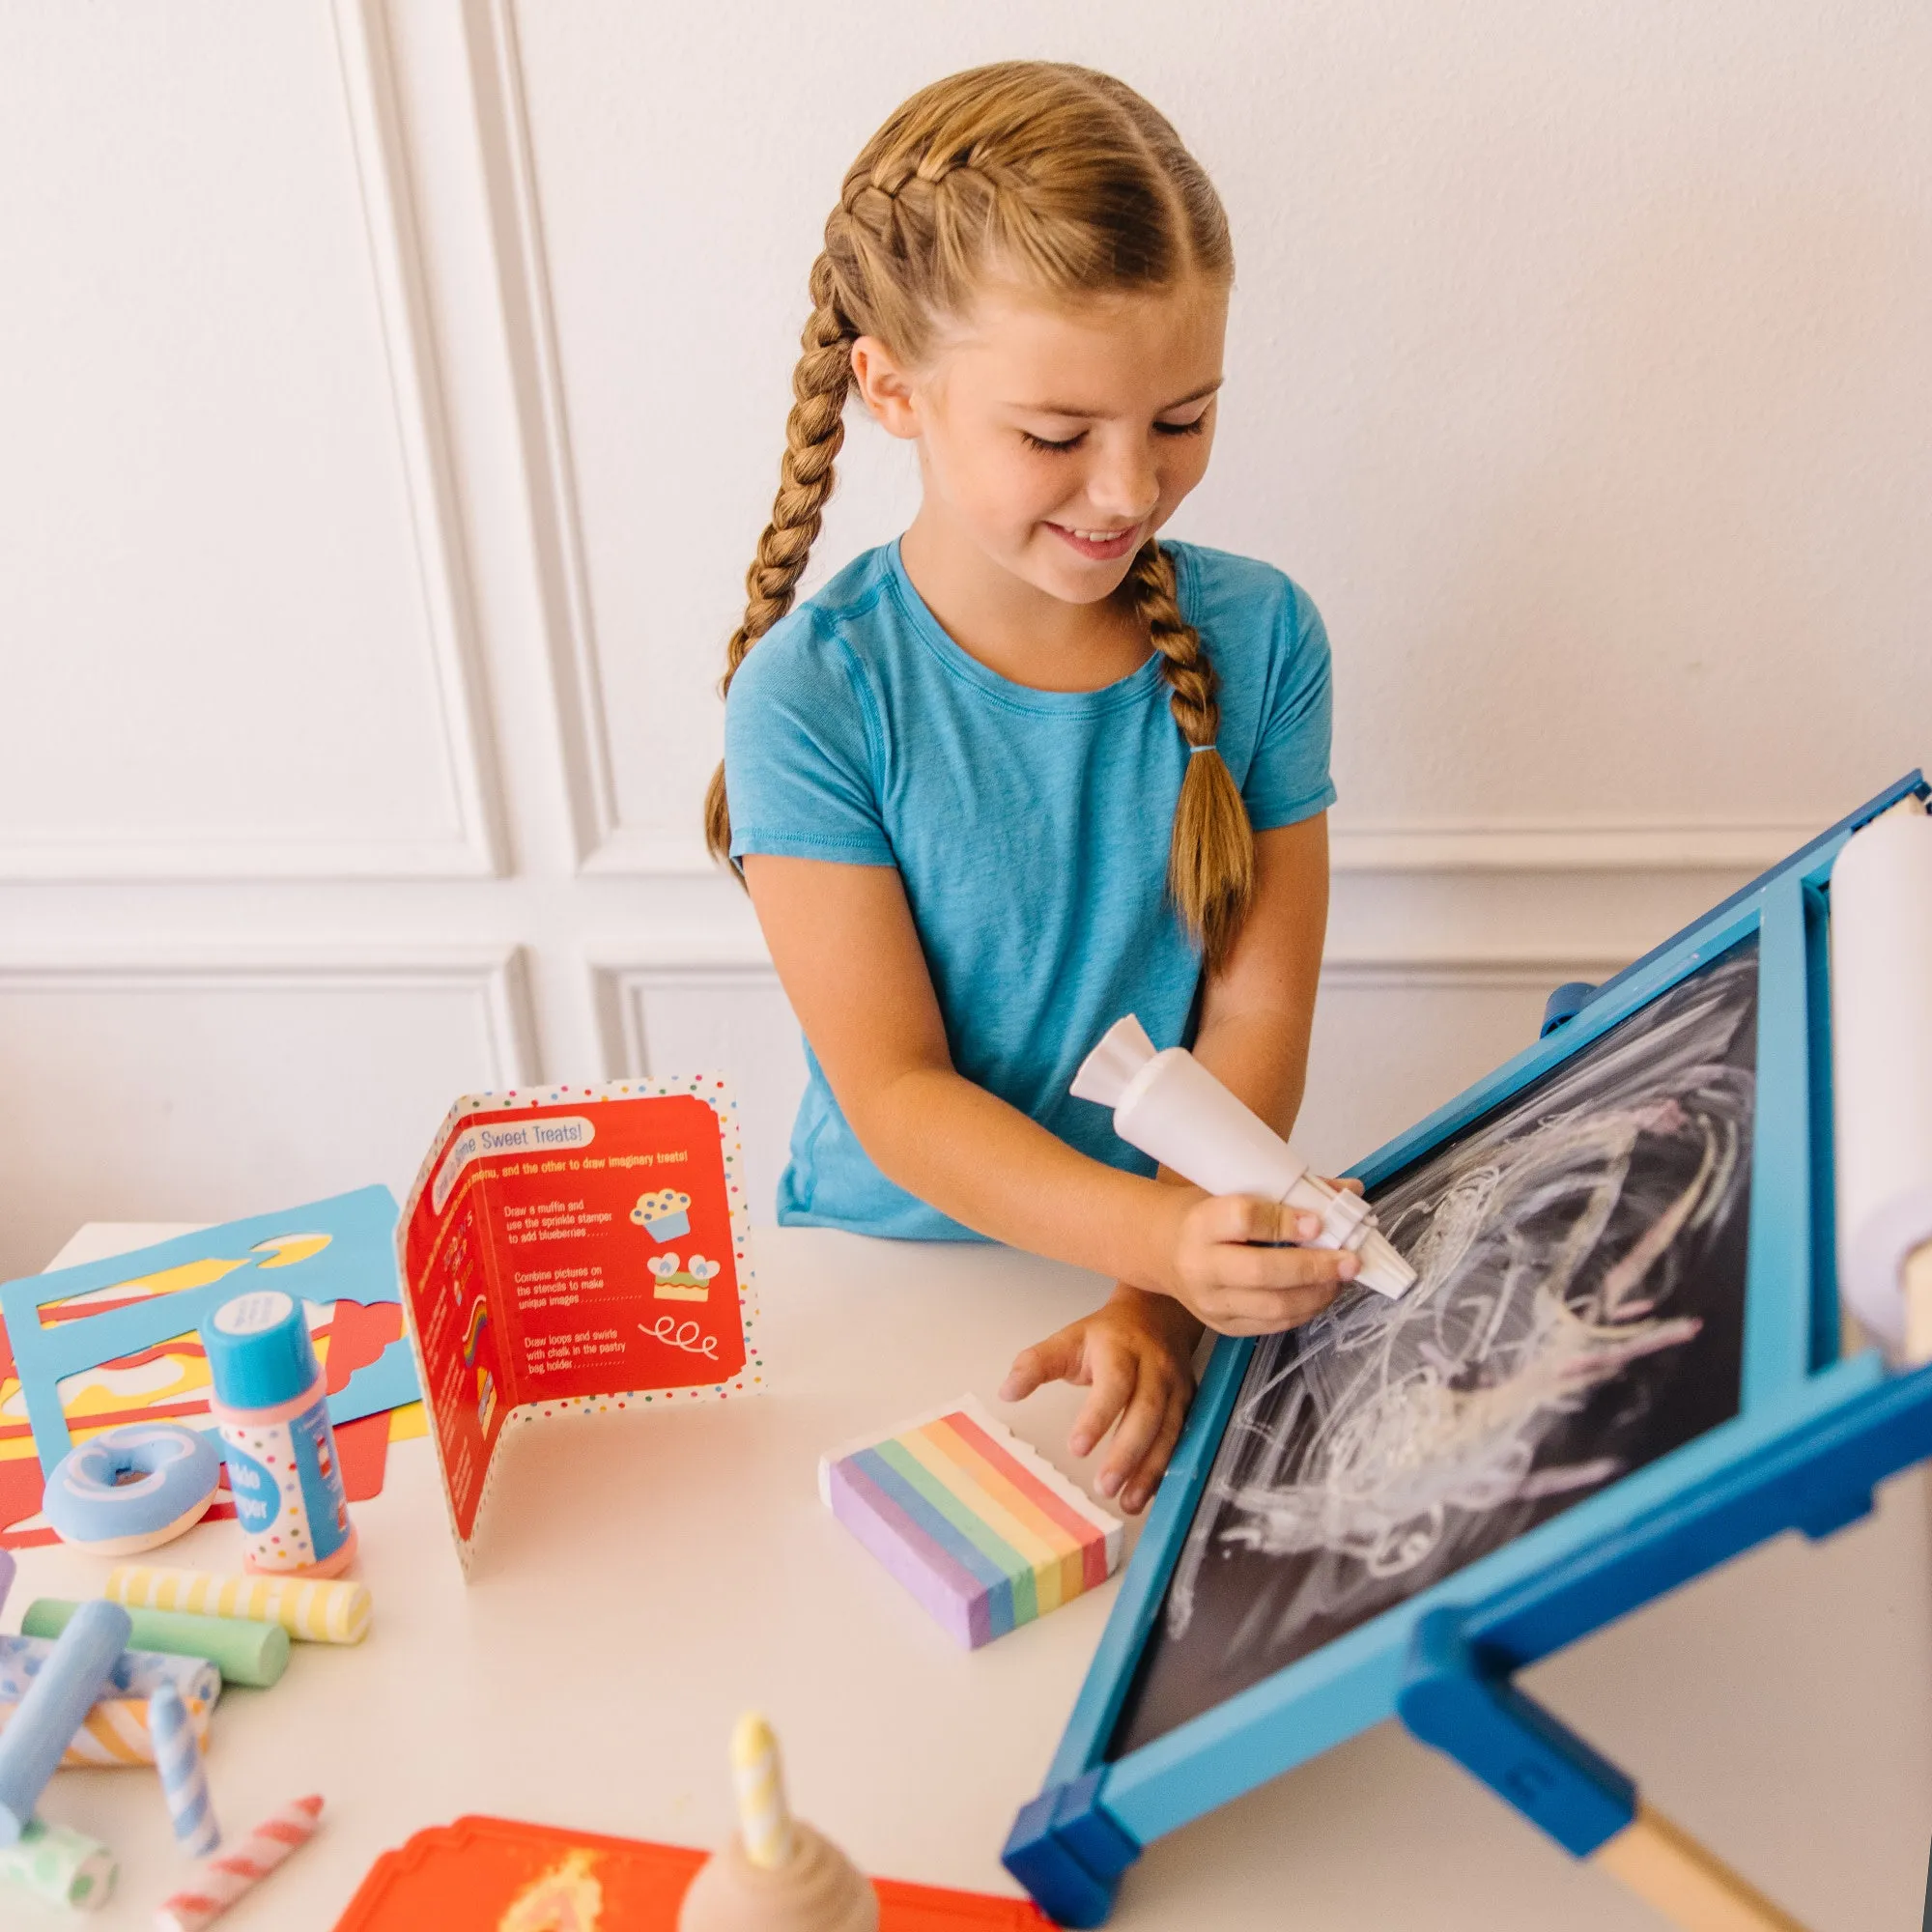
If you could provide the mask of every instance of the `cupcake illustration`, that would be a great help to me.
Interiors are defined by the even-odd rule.
[[[673,1251],[654,1258],[648,1264],[655,1281],[654,1299],[708,1300],[709,1282],[720,1272],[722,1264],[696,1254],[681,1267],[679,1256]]]
[[[631,1221],[642,1227],[653,1240],[666,1240],[684,1236],[690,1232],[689,1211],[691,1197],[686,1193],[672,1188],[642,1194],[631,1212]]]

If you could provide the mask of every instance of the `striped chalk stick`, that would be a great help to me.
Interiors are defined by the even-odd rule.
[[[358,1582],[259,1575],[227,1575],[143,1566],[118,1566],[109,1573],[105,1595],[130,1607],[265,1621],[281,1625],[292,1636],[310,1641],[350,1644],[361,1641],[371,1621],[371,1600],[366,1586]]]
[[[209,1792],[199,1738],[180,1695],[171,1685],[160,1685],[149,1699],[149,1726],[157,1770],[178,1843],[194,1857],[205,1858],[218,1847],[221,1835]]]
[[[892,1431],[829,1452],[820,1462],[820,1495],[834,1514],[960,1643],[973,1648],[1070,1601],[1112,1576],[1121,1559],[1122,1526],[969,1396]]]
[[[256,1828],[238,1847],[208,1861],[188,1888],[165,1900],[156,1916],[156,1932],[200,1932],[312,1836],[325,1804],[320,1796],[298,1799]]]
[[[752,1864],[773,1870],[788,1863],[795,1847],[794,1828],[786,1798],[778,1745],[768,1722],[760,1713],[748,1712],[740,1719],[733,1735],[731,1750],[742,1844]]]
[[[150,1730],[149,1698],[98,1699],[69,1743],[60,1763],[62,1769],[153,1765],[156,1759]],[[183,1700],[198,1738],[205,1743],[210,1721],[210,1701],[200,1696]],[[13,1720],[17,1706],[0,1706],[0,1735]]]
[[[29,1685],[0,1741],[0,1845],[14,1843],[28,1824],[45,1787],[127,1646],[129,1625],[127,1611],[112,1603],[95,1602],[83,1605]]]

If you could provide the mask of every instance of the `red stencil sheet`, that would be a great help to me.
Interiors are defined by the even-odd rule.
[[[500,1932],[512,1912],[514,1932],[674,1932],[682,1895],[707,1855],[697,1850],[472,1815],[421,1833],[377,1861],[335,1927],[335,1932]],[[970,1928],[1009,1928],[1010,1932],[1038,1932],[1051,1924],[1030,1902],[880,1879],[881,1932],[970,1932]],[[595,1880],[594,1917],[583,1917],[584,1879]]]

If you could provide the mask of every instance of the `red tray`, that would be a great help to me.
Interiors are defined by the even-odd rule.
[[[601,1889],[602,1907],[593,1924],[554,1916],[555,1932],[674,1932],[678,1906],[692,1878],[708,1854],[696,1850],[471,1815],[420,1833],[376,1861],[335,1927],[335,1932],[496,1932],[512,1904],[544,1875],[577,1852]],[[968,1928],[1010,1928],[1010,1932],[1036,1932],[1051,1924],[1030,1902],[882,1879],[873,1881],[881,1902],[881,1932],[968,1932]]]

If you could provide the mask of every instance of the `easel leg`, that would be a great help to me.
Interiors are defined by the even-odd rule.
[[[1508,1681],[1508,1674],[1487,1667],[1463,1635],[1457,1611],[1429,1612],[1414,1629],[1404,1684],[1397,1697],[1398,1713],[1412,1735],[1449,1755],[1568,1851],[1612,1873],[1683,1932],[1806,1932],[1804,1928],[1687,1834],[1642,1803],[1631,1778]]]
[[[1805,1932],[1802,1925],[1672,1823],[1639,1800],[1637,1813],[1628,1828],[1607,1840],[1590,1857],[1590,1862],[1611,1873],[1684,1932]]]

